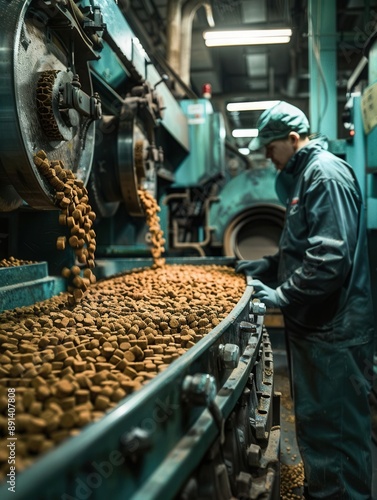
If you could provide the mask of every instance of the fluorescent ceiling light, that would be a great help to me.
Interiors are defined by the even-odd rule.
[[[255,129],[234,129],[232,132],[232,136],[237,138],[248,137],[257,137],[258,135],[258,129],[254,128]]]
[[[227,111],[233,112],[240,111],[253,111],[269,109],[278,103],[280,101],[274,100],[269,101],[262,101],[248,102],[228,103],[226,107]]]
[[[208,31],[204,32],[203,36],[205,40],[221,38],[225,39],[234,38],[256,37],[291,36],[293,31],[290,29],[267,29],[265,30],[242,30],[220,31]]]
[[[203,33],[205,44],[210,47],[213,46],[224,46],[247,45],[274,44],[288,43],[292,34],[292,29],[270,29],[268,30],[248,30],[226,31],[207,31]]]
[[[269,37],[255,38],[250,37],[242,39],[240,38],[234,39],[227,39],[229,40],[221,39],[217,39],[205,40],[205,45],[208,47],[233,46],[259,45],[272,44],[282,44],[289,43],[291,37]]]
[[[238,150],[241,154],[246,155],[248,155],[250,152],[249,148],[238,148]]]

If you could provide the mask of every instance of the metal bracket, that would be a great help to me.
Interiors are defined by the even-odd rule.
[[[224,431],[225,421],[221,411],[215,401],[217,392],[216,379],[212,376],[208,374],[202,374],[198,373],[193,376],[187,375],[184,380],[182,385],[183,397],[188,403],[197,406],[203,406],[207,407],[214,419],[220,431],[220,440],[223,444],[225,440],[225,435]]]

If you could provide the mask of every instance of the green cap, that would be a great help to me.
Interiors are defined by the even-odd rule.
[[[284,101],[280,101],[279,103],[263,112],[259,118],[257,124],[258,132],[258,136],[251,141],[248,147],[251,151],[255,151],[265,146],[275,140],[282,139],[288,136],[291,131],[294,131],[301,135],[309,133],[310,127],[308,119],[300,109]]]

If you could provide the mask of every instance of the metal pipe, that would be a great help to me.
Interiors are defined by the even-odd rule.
[[[336,54],[336,1],[326,2],[323,0],[309,0],[308,5],[308,14],[309,36],[308,38],[310,79],[310,114],[311,132],[318,132],[324,134],[330,139],[337,139],[337,107],[336,74],[337,65]]]
[[[173,234],[172,248],[176,249],[181,248],[192,248],[198,252],[200,256],[204,257],[205,255],[203,248],[210,243],[211,239],[211,233],[215,228],[208,226],[209,214],[209,208],[210,204],[214,201],[218,201],[218,197],[210,197],[204,201],[205,220],[206,218],[204,231],[205,233],[205,238],[200,242],[179,242],[179,231],[178,222],[175,220],[172,221],[172,236]],[[167,195],[164,200],[164,204],[168,205],[169,201],[173,199],[188,199],[190,194],[178,193],[176,194]]]
[[[167,7],[167,60],[170,67],[180,76],[181,43],[181,28],[182,0],[169,0]]]
[[[172,246],[176,249],[181,248],[192,248],[196,250],[201,257],[205,257],[205,253],[201,247],[201,244],[197,243],[179,242],[178,239],[179,238],[178,233],[178,222],[174,219],[172,223],[173,242]]]
[[[205,2],[203,6],[204,6],[206,12],[206,16],[208,24],[211,28],[215,27],[215,23],[214,21],[212,7],[212,3],[210,2]]]
[[[191,50],[192,42],[192,25],[194,16],[197,10],[201,7],[205,7],[207,20],[210,27],[214,27],[214,22],[213,18],[211,2],[207,0],[189,0],[183,5],[182,18],[181,41],[180,74],[181,78],[188,86],[190,82]]]

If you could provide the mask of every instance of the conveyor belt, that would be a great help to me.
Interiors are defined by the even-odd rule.
[[[93,498],[131,499],[189,498],[188,493],[194,487],[198,499],[204,497],[218,500],[227,488],[232,495],[250,499],[257,498],[261,491],[265,492],[265,498],[279,499],[279,465],[278,460],[280,436],[279,418],[273,390],[273,357],[268,335],[263,326],[264,305],[252,300],[252,286],[246,285],[242,298],[230,314],[206,336],[141,389],[128,396],[102,419],[85,427],[78,436],[70,438],[38,460],[28,469],[18,475],[16,493],[9,493],[5,484],[0,490],[0,498],[35,499],[79,498],[84,494],[91,494]]]

